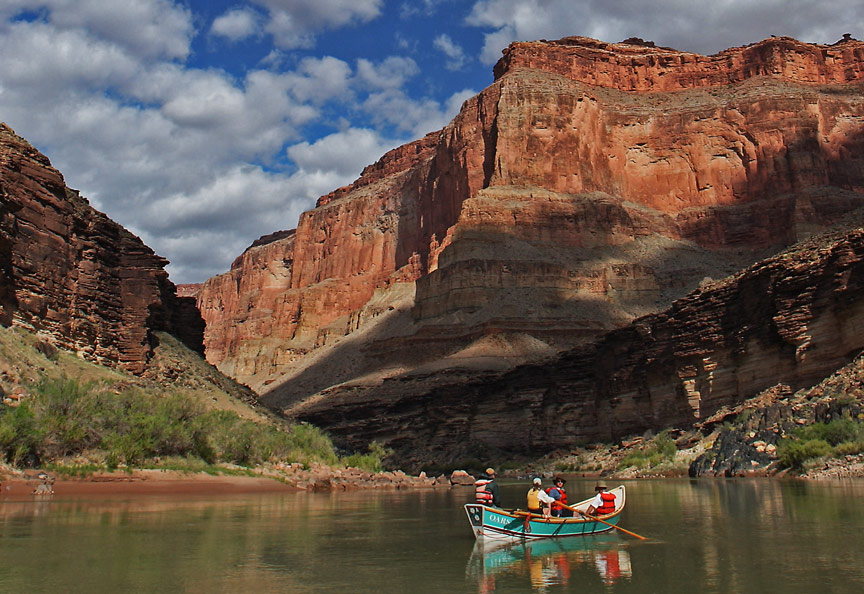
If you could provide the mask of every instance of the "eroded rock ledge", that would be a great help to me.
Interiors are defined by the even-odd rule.
[[[813,385],[853,359],[864,347],[864,230],[819,237],[758,264],[737,275],[694,292],[664,312],[639,319],[628,327],[609,333],[594,344],[569,351],[551,364],[523,366],[505,375],[464,385],[452,384],[418,392],[422,377],[386,381],[375,390],[355,391],[348,387],[330,389],[324,399],[292,407],[288,412],[299,419],[322,425],[345,441],[358,446],[374,439],[396,450],[403,467],[442,464],[481,452],[503,459],[559,448],[565,450],[593,441],[614,442],[626,436],[669,427],[689,428],[722,408],[754,396],[769,387],[783,382],[793,390]]]

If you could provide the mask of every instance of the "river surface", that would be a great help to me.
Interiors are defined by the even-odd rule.
[[[864,593],[864,481],[698,480],[625,481],[628,501],[619,525],[650,539],[644,542],[620,532],[589,537],[539,541],[488,550],[475,543],[462,505],[472,495],[470,488],[199,497],[134,496],[75,499],[57,494],[46,500],[0,498],[0,593],[271,593],[438,592],[451,593],[596,592],[649,593],[729,592],[740,593]],[[504,507],[523,506],[528,481],[500,484]],[[594,483],[575,479],[568,483],[571,502],[588,497]]]

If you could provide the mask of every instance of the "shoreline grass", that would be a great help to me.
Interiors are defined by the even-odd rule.
[[[164,467],[161,462],[170,460],[174,467],[212,473],[217,465],[228,464],[250,469],[268,463],[299,463],[306,467],[315,463],[331,466],[353,466],[374,472],[380,471],[389,452],[377,444],[372,444],[368,452],[340,456],[325,431],[304,423],[292,424],[274,419],[266,423],[242,418],[232,411],[208,409],[199,401],[181,392],[149,393],[135,387],[119,387],[111,382],[83,381],[64,377],[57,379],[44,379],[30,387],[30,396],[16,406],[0,405],[0,458],[13,466],[27,468],[50,466],[59,471],[66,466],[61,461],[74,457],[85,460],[78,470],[69,469],[62,472],[87,472],[100,466],[106,469]]]

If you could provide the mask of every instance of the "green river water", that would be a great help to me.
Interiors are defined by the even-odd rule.
[[[475,543],[462,506],[472,494],[470,488],[334,493],[269,494],[252,496],[64,498],[61,492],[46,500],[0,498],[0,593],[267,593],[440,592],[451,593],[582,592],[676,593],[693,592],[769,593],[864,592],[864,481],[698,480],[626,480],[627,502],[620,526],[651,539],[644,542],[622,533],[522,544],[487,550]],[[501,483],[504,507],[523,506],[529,481]],[[568,484],[571,502],[590,496],[592,481],[573,479]]]

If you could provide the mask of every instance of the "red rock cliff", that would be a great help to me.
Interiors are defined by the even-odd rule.
[[[66,187],[63,177],[44,156],[4,124],[0,124],[0,312],[0,324],[22,326],[48,335],[59,344],[91,360],[105,364],[118,364],[134,372],[142,372],[152,351],[153,331],[162,330],[174,333],[191,348],[202,351],[203,321],[192,298],[179,298],[163,267],[168,263],[121,226],[93,208],[77,192]]]
[[[537,453],[571,449],[593,441],[607,442],[669,427],[688,428],[725,406],[733,405],[781,382],[795,390],[811,386],[854,358],[864,347],[864,231],[860,228],[815,239],[693,293],[659,314],[649,315],[590,344],[570,351],[548,364],[522,366],[502,376],[488,375],[470,383],[455,382],[445,377],[433,385],[416,376],[391,379],[361,393],[349,386],[332,388],[326,398],[297,403],[288,411],[292,416],[327,427],[341,442],[360,449],[373,440],[395,449],[402,467],[417,469],[430,464],[449,464],[482,453],[492,459],[511,459],[515,456],[536,457]]]
[[[776,76],[811,84],[836,84],[860,80],[864,74],[864,48],[852,38],[829,46],[802,43],[790,37],[777,37],[743,47],[729,49],[710,57],[637,42],[612,44],[582,37],[569,37],[553,42],[516,42],[508,47],[494,69],[496,79],[518,68],[536,69],[554,72],[573,80],[624,91],[665,92],[702,87],[722,86],[761,76]]]
[[[446,128],[388,153],[353,184],[319,200],[318,206],[302,215],[295,235],[251,248],[226,275],[209,280],[198,297],[207,326],[207,359],[229,374],[268,394],[264,398],[277,406],[365,374],[390,375],[445,356],[465,361],[462,351],[483,335],[526,336],[555,350],[583,342],[661,308],[698,285],[705,276],[723,277],[765,254],[827,228],[864,200],[864,120],[862,43],[853,40],[827,47],[780,37],[708,57],[667,49],[572,38],[559,41],[512,44],[496,67],[496,82],[466,104]],[[374,334],[339,352],[337,342],[374,321]],[[412,288],[407,312],[402,284]],[[389,294],[403,301],[386,303]]]

